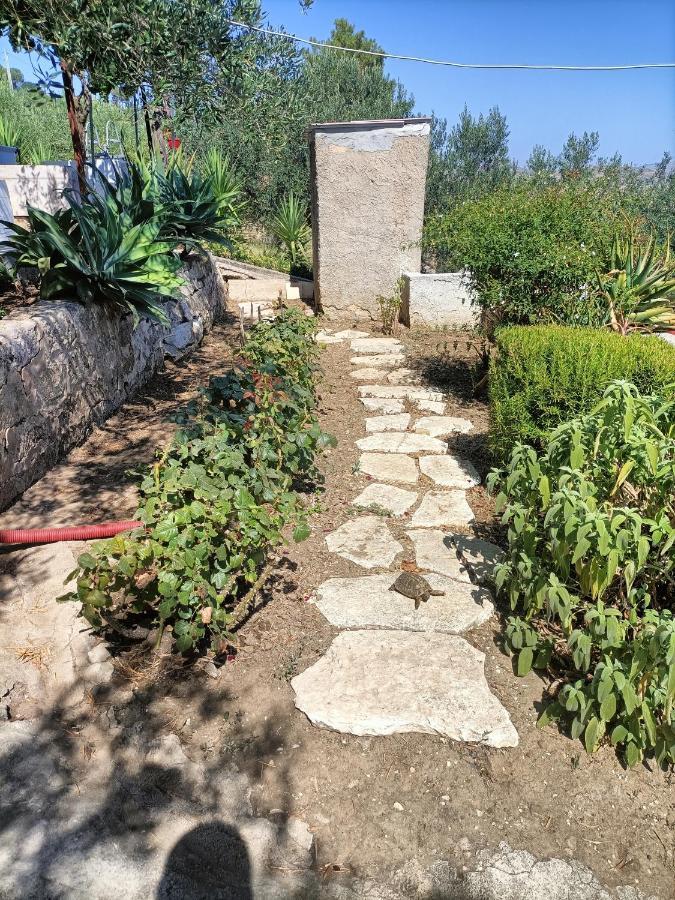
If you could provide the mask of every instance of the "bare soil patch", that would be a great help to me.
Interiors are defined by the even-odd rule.
[[[336,880],[351,875],[383,881],[412,862],[425,869],[445,859],[458,868],[474,868],[477,850],[497,847],[502,840],[537,857],[573,857],[590,867],[607,885],[631,884],[665,899],[675,896],[675,792],[671,775],[649,765],[625,772],[610,747],[588,758],[581,745],[550,727],[540,732],[535,725],[547,684],[535,674],[517,680],[499,647],[500,615],[465,637],[486,654],[486,678],[508,711],[520,735],[519,748],[499,750],[456,743],[426,734],[362,738],[316,729],[295,709],[290,680],[323,654],[336,632],[308,601],[313,590],[328,577],[364,574],[361,568],[328,552],[324,535],[358,513],[350,504],[370,480],[354,470],[359,455],[353,442],[365,434],[365,410],[358,401],[348,343],[328,346],[323,353],[324,377],[319,389],[322,426],[338,438],[338,447],[323,460],[325,487],[309,540],[281,551],[258,608],[241,629],[239,652],[220,671],[218,680],[182,665],[153,682],[122,668],[111,691],[96,697],[77,723],[83,766],[110,751],[100,723],[107,715],[136,735],[178,734],[189,757],[215,769],[235,765],[252,779],[254,813],[274,818],[294,815],[308,822],[316,837],[318,868]],[[134,512],[134,480],[126,470],[150,463],[155,446],[163,446],[172,434],[171,415],[210,374],[224,369],[237,342],[234,328],[217,327],[189,361],[170,367],[23,497],[1,520],[6,524],[52,524],[127,516]],[[483,476],[489,468],[486,402],[473,398],[471,373],[476,354],[465,346],[466,336],[414,331],[400,334],[416,366],[451,393],[446,413],[471,419],[475,431],[453,437],[451,447],[471,460]],[[479,486],[468,493],[480,533],[499,543],[501,536],[489,495]],[[394,535],[401,540],[408,517],[390,521]],[[458,340],[445,355],[444,344]]]

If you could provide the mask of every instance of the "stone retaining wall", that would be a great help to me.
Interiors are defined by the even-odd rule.
[[[401,322],[408,326],[420,325],[457,328],[462,327],[476,327],[479,318],[476,306],[472,305],[470,292],[467,285],[464,272],[424,274],[405,272],[403,278],[400,318]]]
[[[166,305],[172,323],[168,328],[144,318],[134,330],[130,315],[122,315],[101,304],[83,305],[74,301],[42,302],[0,320],[0,510],[5,508],[61,458],[67,451],[85,439],[95,425],[105,420],[162,366],[165,355],[178,359],[198,344],[225,307],[225,286],[210,256],[190,256],[182,273],[185,282],[179,299]]]

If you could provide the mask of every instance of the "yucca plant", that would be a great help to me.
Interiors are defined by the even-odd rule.
[[[605,274],[597,273],[600,298],[607,304],[610,324],[615,331],[625,334],[631,331],[667,331],[675,328],[675,261],[670,258],[669,238],[663,251],[658,249],[653,236],[641,247],[632,230],[627,238],[615,235],[611,252],[610,271]]]
[[[298,262],[307,260],[307,246],[311,234],[308,220],[306,204],[290,192],[281,202],[273,218],[271,226],[273,233],[285,248],[293,268]]]
[[[214,193],[221,209],[221,213],[227,217],[234,213],[239,219],[245,203],[242,199],[242,185],[227,155],[221,154],[216,148],[212,147],[207,154],[204,167],[206,176],[212,179]]]
[[[3,223],[13,231],[13,236],[6,240],[5,245],[17,266],[36,266],[41,272],[40,294],[43,299],[69,298],[87,302],[107,302],[123,312],[131,312],[135,324],[141,314],[168,325],[168,319],[163,308],[163,302],[175,296],[182,281],[178,275],[180,261],[173,252],[174,243],[159,239],[164,224],[163,218],[156,216],[131,227],[110,196],[88,195],[78,204],[70,192],[65,192],[71,208],[54,216],[32,207],[28,208],[30,231],[12,223]]]

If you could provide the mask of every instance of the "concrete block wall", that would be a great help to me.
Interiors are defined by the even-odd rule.
[[[0,510],[4,509],[73,447],[84,440],[96,424],[105,420],[162,366],[165,356],[180,358],[198,344],[225,306],[225,286],[210,256],[191,255],[186,262],[182,274],[185,281],[179,299],[166,304],[171,323],[166,328],[144,317],[134,330],[130,315],[123,315],[102,304],[83,304],[73,301],[41,302],[0,320]]]
[[[401,300],[400,321],[407,326],[421,325],[435,327],[449,327],[453,328],[476,327],[479,321],[478,308],[471,303],[471,294],[467,284],[466,272],[424,274],[405,272],[403,278],[403,284]]]
[[[316,305],[330,318],[379,319],[378,296],[391,297],[398,279],[404,271],[418,272],[420,268],[420,248],[429,146],[430,118],[318,124],[308,129],[312,178],[313,267]]]

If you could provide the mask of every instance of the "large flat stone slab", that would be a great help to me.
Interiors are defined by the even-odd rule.
[[[390,589],[399,573],[395,572],[382,575],[373,575],[356,578],[331,578],[317,589],[316,605],[331,624],[341,628],[378,628],[452,634],[458,634],[487,621],[493,614],[494,608],[488,591],[467,581],[456,581],[445,576],[433,573],[425,577],[433,589],[444,591],[443,596],[433,596],[415,608],[415,601]]]
[[[365,362],[370,367],[394,367],[399,366],[405,362],[405,354],[391,353],[389,354],[380,354],[364,356],[357,356],[350,358],[351,364],[363,366]]]
[[[493,573],[495,565],[503,561],[505,557],[504,551],[494,544],[470,535],[455,534],[451,537],[460,557],[471,574],[473,580],[479,584],[491,585],[493,581]]]
[[[381,517],[370,515],[359,517],[345,523],[325,538],[329,550],[366,568],[387,568],[403,548],[401,544],[394,539],[386,523]]]
[[[404,404],[402,400],[398,399],[385,399],[377,398],[363,397],[359,399],[361,403],[368,411],[379,412],[385,414],[394,414],[404,412]]]
[[[414,401],[422,400],[429,401],[443,401],[444,397],[443,393],[429,389],[411,386],[383,385],[363,385],[358,388],[359,396],[364,397],[375,397],[391,399],[406,399]]]
[[[481,479],[475,468],[469,461],[445,454],[445,456],[429,456],[421,457],[419,461],[421,472],[432,480],[437,485],[449,488],[467,490],[479,484]]]
[[[357,447],[363,451],[374,452],[413,454],[422,453],[443,454],[447,453],[447,445],[439,439],[423,435],[404,433],[385,432],[371,434],[356,441]]]
[[[465,526],[474,521],[474,515],[466,499],[465,492],[460,490],[450,490],[448,491],[430,491],[424,496],[420,505],[414,514],[412,520],[412,527],[451,527],[459,525]]]
[[[352,350],[358,353],[370,354],[402,353],[404,348],[401,342],[394,338],[378,338],[369,337],[352,340],[350,345]]]
[[[408,528],[407,533],[414,545],[416,565],[422,569],[441,574],[459,581],[470,582],[471,578],[467,569],[459,559],[453,539],[455,535],[447,534],[437,529],[418,529]]]
[[[439,415],[443,415],[446,408],[446,403],[440,400],[432,400],[421,398],[423,399],[412,399],[413,403],[419,411],[430,412]]]
[[[367,486],[361,494],[352,501],[353,506],[369,509],[381,509],[394,516],[402,516],[413,506],[418,499],[418,495],[414,492],[391,485],[374,483]]]
[[[356,369],[350,373],[351,378],[357,381],[368,382],[375,382],[380,380],[382,375],[381,371],[376,368],[363,368],[361,369]]]
[[[392,415],[385,415],[366,418],[365,422],[366,432],[373,433],[391,431],[402,432],[406,431],[410,423],[411,415],[406,413]]]
[[[494,747],[516,747],[518,736],[506,710],[490,691],[484,675],[484,654],[457,635],[395,631],[344,631],[337,636],[324,656],[292,681],[296,707],[305,713],[313,724],[356,735],[384,735],[415,732],[437,734],[454,740],[478,743]]]
[[[403,454],[363,453],[359,459],[358,471],[377,479],[381,481],[414,484],[419,480],[419,474],[415,459]]]
[[[359,330],[353,329],[346,329],[335,333],[335,337],[345,340],[365,339],[370,337],[370,333]]]
[[[438,415],[423,417],[417,420],[414,425],[414,430],[419,433],[427,434],[436,437],[443,437],[455,433],[465,434],[473,430],[473,424],[467,419],[449,416]]]
[[[336,336],[328,333],[324,331],[318,331],[315,337],[316,342],[322,344],[326,345],[342,343],[343,339]]]

